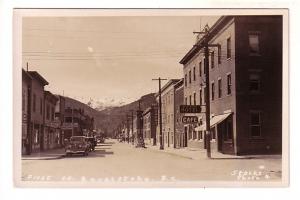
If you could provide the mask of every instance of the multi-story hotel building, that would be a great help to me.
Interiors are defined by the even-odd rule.
[[[211,115],[211,139],[212,149],[223,153],[236,154],[281,153],[282,131],[282,16],[222,16],[209,30],[209,44],[220,45],[213,47],[209,47],[209,76]],[[197,42],[183,58],[180,62],[183,66],[184,78],[184,103],[194,105],[205,105],[205,78],[206,72],[204,66],[205,61],[202,44],[204,39],[200,38]],[[199,113],[198,116],[200,123],[196,125],[186,125],[184,134],[188,139],[187,146],[193,148],[206,148],[204,144],[205,122],[205,113]]]

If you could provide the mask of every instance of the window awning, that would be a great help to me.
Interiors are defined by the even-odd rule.
[[[210,127],[212,127],[220,123],[230,116],[233,113],[224,113],[226,114],[217,115],[213,117],[211,117],[210,122]],[[202,125],[195,128],[195,131],[205,131],[206,129],[206,123],[205,121]]]

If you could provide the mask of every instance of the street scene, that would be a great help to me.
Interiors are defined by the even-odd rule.
[[[22,130],[20,144],[22,177],[21,182],[86,182],[90,183],[139,182],[171,182],[228,181],[232,183],[281,182],[283,177],[282,156],[282,65],[282,15],[196,16],[115,16],[65,17],[23,17],[22,22],[22,99]]]

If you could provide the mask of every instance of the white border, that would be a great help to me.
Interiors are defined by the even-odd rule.
[[[32,0],[20,0],[16,1],[4,0],[0,2],[0,23],[1,27],[0,36],[0,89],[1,93],[0,106],[1,107],[0,118],[0,198],[5,200],[8,199],[63,199],[70,198],[75,199],[92,198],[125,199],[129,198],[134,199],[163,199],[167,198],[178,199],[198,198],[211,199],[217,199],[224,198],[252,200],[256,198],[289,199],[297,199],[298,193],[300,187],[299,180],[299,154],[300,141],[298,123],[299,104],[300,100],[299,91],[300,80],[298,76],[300,73],[299,68],[300,64],[298,59],[300,50],[299,42],[300,29],[299,22],[300,16],[299,9],[300,7],[298,1],[290,0],[271,1],[273,0],[253,1],[249,0],[243,1],[202,1],[194,0],[176,1],[140,1],[104,0],[100,1],[96,0],[75,0],[71,1],[67,0],[61,0],[57,1],[51,0],[38,1]],[[208,7],[237,8],[241,7],[254,8],[289,8],[290,12],[290,41],[291,41],[289,62],[290,66],[290,101],[291,113],[290,124],[291,142],[290,146],[291,156],[291,183],[289,188],[283,189],[269,189],[265,190],[259,189],[230,189],[220,189],[198,190],[192,189],[170,190],[113,190],[50,190],[42,189],[38,190],[30,189],[20,189],[14,188],[12,178],[12,109],[12,8],[15,7],[39,8],[44,7],[52,8],[69,7],[89,7],[93,8],[114,7],[128,7],[177,8],[199,8]]]

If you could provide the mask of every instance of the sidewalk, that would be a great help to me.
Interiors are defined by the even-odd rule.
[[[146,146],[148,150],[166,153],[176,156],[182,157],[190,159],[195,160],[207,159],[207,153],[205,149],[199,149],[183,148],[175,149],[171,147],[165,147],[163,151],[159,149],[159,145],[155,146],[147,145],[149,146]],[[266,158],[273,159],[281,159],[281,155],[251,155],[241,156],[225,154],[216,151],[212,151],[211,154],[211,158],[214,159],[262,159]]]
[[[63,158],[65,155],[65,150],[64,148],[61,148],[57,149],[53,149],[40,152],[33,153],[30,155],[22,155],[22,160],[50,160]]]

